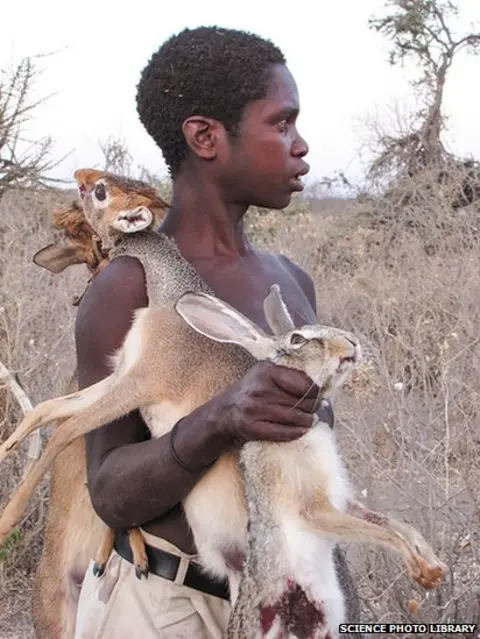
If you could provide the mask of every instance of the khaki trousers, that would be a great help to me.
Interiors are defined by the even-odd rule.
[[[224,600],[170,581],[151,573],[140,581],[135,575],[134,566],[113,551],[102,577],[97,579],[93,574],[91,562],[84,579],[78,603],[75,639],[223,639],[230,612],[230,603]],[[183,553],[175,546],[142,530],[146,543],[191,561],[195,557]]]

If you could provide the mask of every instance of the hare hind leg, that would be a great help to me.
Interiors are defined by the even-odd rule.
[[[407,565],[410,577],[427,589],[438,588],[445,572],[446,567],[436,556],[431,547],[419,533],[411,527],[382,514],[371,511],[356,502],[349,502],[347,513],[340,512],[331,506],[323,495],[316,505],[309,504],[302,514],[308,526],[316,532],[334,538],[382,545],[396,550],[402,554]]]
[[[359,502],[351,501],[348,505],[348,513],[363,521],[371,523],[402,539],[415,560],[409,567],[412,578],[427,589],[435,588],[439,586],[447,567],[435,554],[431,546],[415,528],[390,516],[369,509]]]

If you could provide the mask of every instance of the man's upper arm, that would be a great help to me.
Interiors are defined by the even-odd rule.
[[[135,310],[147,306],[148,302],[143,268],[138,260],[128,257],[122,257],[113,261],[95,278],[80,305],[77,316],[75,328],[78,379],[79,387],[83,388],[97,382],[110,374],[109,357],[118,350],[131,326]],[[87,459],[89,479],[95,474],[108,452],[119,446],[148,438],[148,432],[137,411],[121,419],[111,423],[87,435]]]
[[[143,268],[139,262],[133,258],[123,257],[115,260],[102,271],[92,283],[79,308],[76,320],[75,335],[79,384],[81,388],[96,382],[110,374],[108,356],[113,354],[121,345],[132,323],[133,311],[148,304]]]

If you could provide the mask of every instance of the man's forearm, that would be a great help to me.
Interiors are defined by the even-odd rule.
[[[173,451],[171,433],[160,438],[130,443],[113,448],[104,458],[89,480],[89,485],[92,502],[99,516],[112,528],[123,529],[141,525],[161,517],[184,499],[216,459],[233,445],[233,441],[218,425],[225,424],[235,402],[235,395],[227,392],[219,404],[214,400],[203,405],[181,420],[175,430]],[[330,403],[319,402],[316,412],[321,421],[333,426],[333,412]]]
[[[89,485],[92,502],[97,513],[111,528],[124,529],[141,525],[160,517],[182,501],[219,455],[229,447],[227,441],[218,435],[210,412],[201,408],[179,422],[175,433],[173,453],[171,447],[171,432],[160,438],[129,444],[115,448],[107,455]]]

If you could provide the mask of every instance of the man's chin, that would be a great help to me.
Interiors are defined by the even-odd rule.
[[[286,194],[280,195],[259,199],[251,206],[256,206],[262,208],[274,210],[281,210],[285,208],[290,204],[292,197],[291,192]]]

